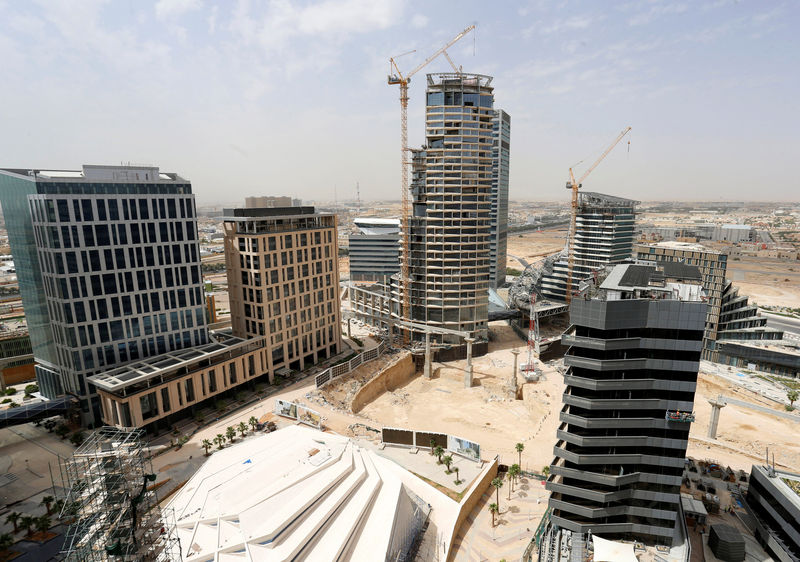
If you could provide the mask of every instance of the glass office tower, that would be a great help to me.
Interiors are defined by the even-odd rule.
[[[501,109],[494,110],[493,129],[491,205],[490,270],[490,285],[494,288],[500,288],[505,284],[507,255],[508,217],[510,155],[510,138],[511,120],[510,115]]]
[[[123,166],[85,166],[79,171],[0,169],[0,195],[37,365],[37,379],[43,393],[51,398],[68,391],[79,396],[86,425],[100,419],[95,391],[86,384],[86,377],[129,362],[208,342],[201,274],[194,199],[190,182],[175,174],[161,173],[158,168]]]

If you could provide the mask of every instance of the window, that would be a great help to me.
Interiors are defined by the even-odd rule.
[[[229,374],[229,384],[234,385],[232,384],[236,384],[237,380],[236,365],[234,362],[230,363],[228,368]]]
[[[187,378],[184,382],[185,386],[186,398],[187,403],[195,401],[195,396],[194,392],[193,381],[191,378]]]
[[[144,396],[140,397],[140,404],[143,421],[159,415],[155,392],[151,392]]]
[[[165,413],[171,410],[170,404],[169,389],[166,387],[161,389],[162,408]]]
[[[217,386],[215,372],[213,369],[208,372],[208,384],[209,392],[213,393],[217,391]]]

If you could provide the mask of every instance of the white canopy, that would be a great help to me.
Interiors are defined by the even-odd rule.
[[[634,545],[607,540],[596,536],[592,536],[594,548],[594,562],[639,562],[634,553]]]

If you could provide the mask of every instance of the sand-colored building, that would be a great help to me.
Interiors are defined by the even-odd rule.
[[[341,339],[337,228],[336,215],[316,213],[313,207],[290,207],[286,208],[237,209],[225,210],[225,252],[233,336],[245,338],[266,336],[271,364],[283,364],[293,370],[300,370],[338,353],[342,345]]]
[[[164,428],[204,406],[260,382],[272,382],[275,376],[303,370],[338,353],[342,348],[338,276],[336,216],[315,213],[313,207],[235,209],[225,211],[226,255],[231,311],[232,331],[209,332],[207,344],[172,352],[107,371],[89,378],[101,399],[103,423],[120,427]]]

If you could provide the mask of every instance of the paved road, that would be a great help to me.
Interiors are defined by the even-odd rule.
[[[728,403],[752,409],[793,421],[800,423],[800,416],[786,412],[782,412],[769,408],[732,398],[728,396],[723,396],[723,399]]]
[[[795,334],[800,335],[800,320],[797,320],[778,315],[771,314],[762,310],[758,311],[767,318],[767,326]]]

